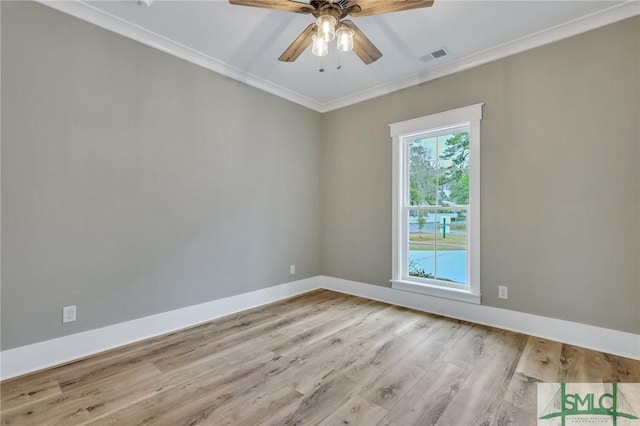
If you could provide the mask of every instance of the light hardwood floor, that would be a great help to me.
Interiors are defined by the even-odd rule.
[[[140,342],[66,365],[1,383],[1,425],[128,425],[149,424],[172,425],[423,425],[535,425],[536,389],[537,382],[640,382],[640,362],[533,337],[406,309],[324,290],[219,319],[193,328]]]

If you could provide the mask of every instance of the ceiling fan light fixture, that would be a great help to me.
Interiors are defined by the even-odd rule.
[[[335,37],[335,27],[337,22],[335,17],[331,15],[322,15],[317,18],[316,23],[318,27],[318,36],[327,42],[332,41]]]
[[[337,49],[342,52],[348,52],[353,50],[354,40],[353,41],[354,32],[352,29],[345,26],[341,26],[336,32],[337,44]]]
[[[311,14],[316,18],[315,22],[309,25],[278,58],[281,62],[293,62],[312,44],[313,55],[323,56],[328,54],[328,43],[334,39],[339,28],[345,26],[352,30],[352,34],[347,32],[339,38],[339,51],[346,51],[353,50],[366,66],[381,58],[382,54],[378,49],[352,21],[344,19],[349,16],[358,17],[370,16],[402,11],[406,11],[433,6],[434,0],[227,0],[230,4],[277,10],[302,14]],[[151,2],[152,0],[137,0]]]
[[[328,42],[323,39],[317,34],[313,34],[312,39],[312,51],[313,55],[318,56],[326,56],[328,53]]]

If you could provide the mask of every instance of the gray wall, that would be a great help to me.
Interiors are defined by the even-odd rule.
[[[319,274],[319,114],[38,4],[2,2],[2,350]],[[78,306],[78,322],[61,325],[61,307],[72,303]],[[289,264],[296,264],[297,275],[289,276]]]
[[[350,107],[322,115],[37,4],[2,2],[2,329],[2,350],[319,274],[387,286],[391,273],[391,144],[387,124],[479,102],[486,103],[482,131],[482,286],[483,304],[640,333],[640,199],[639,104],[640,21],[636,18]],[[60,322],[62,305],[77,304],[79,321],[63,326]],[[497,285],[510,285],[510,300],[497,300]],[[289,264],[296,264],[297,275],[289,276]]]
[[[323,208],[321,270],[327,275],[388,287],[391,274],[391,145],[388,124],[484,101],[484,118],[481,125],[481,285],[483,304],[632,332],[640,333],[640,127],[639,93],[640,83],[640,18],[635,18],[324,115],[321,157]],[[497,298],[497,285],[509,285],[509,301]]]

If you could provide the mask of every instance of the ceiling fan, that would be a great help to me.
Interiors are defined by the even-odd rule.
[[[348,51],[353,50],[365,64],[370,64],[382,57],[382,53],[375,46],[353,22],[344,18],[348,16],[361,17],[420,8],[432,6],[434,0],[311,0],[307,2],[291,0],[229,0],[230,4],[264,8],[304,14],[310,14],[316,17],[316,22],[309,25],[282,54],[278,59],[284,62],[294,62],[311,43],[313,55],[324,56],[328,53],[328,42],[337,39],[337,47],[339,51]]]

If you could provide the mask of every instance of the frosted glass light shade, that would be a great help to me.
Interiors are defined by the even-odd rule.
[[[312,39],[312,51],[313,55],[318,56],[326,56],[328,53],[328,42],[327,42],[318,36],[318,34],[313,34]]]
[[[318,36],[322,39],[327,42],[332,41],[335,37],[335,30],[336,20],[333,16],[329,15],[323,15],[318,17],[316,21],[316,25],[318,26]]]
[[[336,33],[337,43],[337,48],[339,51],[346,52],[353,50],[353,39],[354,31],[350,28],[343,26],[338,29]]]

